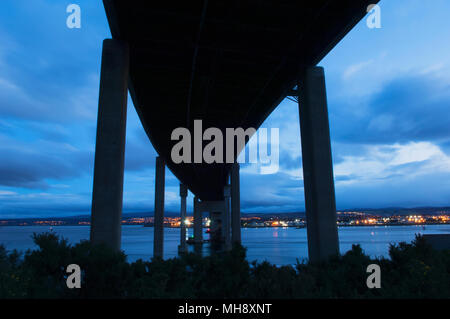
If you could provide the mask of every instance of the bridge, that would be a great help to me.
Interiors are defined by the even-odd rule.
[[[240,219],[239,165],[236,159],[241,148],[232,149],[232,163],[174,162],[170,152],[177,141],[172,139],[172,131],[183,126],[193,132],[194,120],[202,120],[203,129],[214,127],[225,133],[226,128],[257,129],[284,98],[293,96],[299,103],[309,259],[315,262],[339,253],[333,174],[324,69],[316,66],[329,51],[364,17],[370,4],[376,4],[379,0],[317,0],[311,1],[243,0],[136,1],[103,0],[112,38],[103,41],[92,207],[91,242],[105,244],[120,250],[127,98],[129,92],[144,129],[158,154],[156,162],[154,226],[154,256],[163,256],[164,185],[166,165],[180,181],[181,220],[186,216],[186,200],[188,188],[194,195],[194,241],[202,243],[202,212],[210,212],[215,225],[220,225],[221,237],[227,250],[233,242],[241,243]],[[182,222],[179,253],[186,252],[185,226]],[[193,152],[202,151],[203,144]]]

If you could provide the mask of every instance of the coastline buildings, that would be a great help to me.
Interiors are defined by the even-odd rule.
[[[414,225],[445,224],[450,224],[450,211],[440,211],[433,214],[392,214],[388,215],[375,212],[371,213],[356,211],[337,212],[337,225],[341,227],[350,226],[377,226]],[[258,215],[254,214],[250,215],[243,214],[241,218],[241,226],[250,228],[267,227],[293,227],[302,228],[306,226],[306,219],[303,213],[281,213],[279,214],[262,214]],[[0,220],[0,226],[90,226],[90,221],[88,217],[71,217],[67,218],[27,219],[10,219]],[[153,217],[126,217],[122,219],[122,225],[142,225],[148,227],[153,227]],[[164,218],[164,227],[178,228],[181,224],[181,218],[178,216]],[[193,216],[187,216],[184,222],[187,228],[193,227]],[[203,220],[203,227],[209,228],[211,221],[206,216]]]

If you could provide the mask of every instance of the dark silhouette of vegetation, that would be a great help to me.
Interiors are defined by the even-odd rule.
[[[365,254],[359,245],[354,245],[352,249],[342,256],[336,256],[321,264],[299,263],[295,266],[286,266],[278,267],[266,262],[259,263],[246,261],[246,250],[238,245],[229,252],[206,257],[190,254],[168,260],[156,259],[127,263],[125,254],[114,252],[103,246],[95,246],[86,241],[73,245],[51,233],[34,235],[34,240],[39,248],[33,251],[29,250],[22,256],[16,251],[8,252],[0,245],[0,298],[450,298],[450,251],[435,251],[419,236],[410,244],[402,243],[389,247],[390,259],[372,259]],[[78,264],[82,270],[81,289],[69,289],[66,285],[66,267],[70,264]],[[368,264],[378,264],[381,268],[381,289],[369,289],[365,283],[369,275],[366,271]]]

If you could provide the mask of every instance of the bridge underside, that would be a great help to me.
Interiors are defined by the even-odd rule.
[[[202,200],[223,200],[223,190],[230,168],[228,164],[173,164],[170,154],[175,141],[171,141],[171,133],[177,126],[192,129],[194,119],[203,119],[203,130],[209,127],[225,128],[250,127],[258,128],[267,117],[296,84],[306,68],[317,64],[366,13],[367,6],[378,1],[370,0],[344,0],[284,1],[252,0],[235,0],[217,1],[211,0],[163,1],[103,0],[113,38],[127,41],[130,49],[130,93],[144,128],[154,147],[177,178]]]

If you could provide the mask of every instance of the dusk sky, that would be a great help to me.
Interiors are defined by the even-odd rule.
[[[382,1],[380,2],[382,28],[369,30],[364,19],[318,64],[325,69],[338,209],[395,207],[440,206],[450,205],[450,0],[421,1],[417,0]],[[0,5],[0,218],[79,215],[90,213],[102,42],[111,36],[101,0],[1,0]],[[260,175],[255,164],[241,165],[241,207],[243,212],[281,212],[304,211],[304,203],[298,105],[285,99],[262,126],[280,129],[280,169],[276,174]],[[153,212],[155,151],[145,134],[130,99],[128,105],[126,157],[124,189],[124,212]],[[166,211],[179,212],[179,182],[167,169],[166,176]],[[66,8],[71,2],[81,6],[82,29],[68,29]],[[188,199],[188,210],[192,209],[192,193]]]

